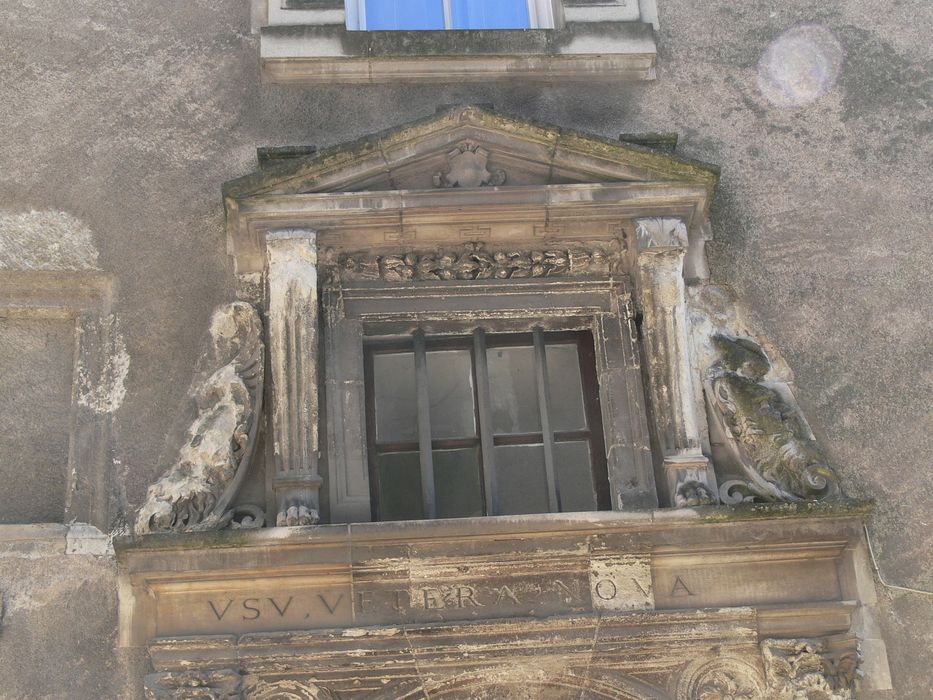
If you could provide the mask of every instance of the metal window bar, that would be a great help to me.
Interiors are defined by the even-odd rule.
[[[435,491],[429,393],[425,337],[422,329],[417,329],[414,334],[414,352],[420,461],[423,510],[425,519],[436,519],[436,495]]]

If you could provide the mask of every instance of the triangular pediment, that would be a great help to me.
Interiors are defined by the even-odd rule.
[[[228,201],[263,196],[340,192],[427,190],[442,187],[491,185],[502,186],[524,186],[619,182],[678,182],[705,187],[711,197],[719,176],[717,168],[652,149],[503,115],[476,106],[457,107],[427,118],[301,157],[293,158],[224,184],[224,194]]]

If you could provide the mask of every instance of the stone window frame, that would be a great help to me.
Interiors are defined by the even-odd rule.
[[[107,533],[111,528],[111,502],[110,489],[111,465],[112,415],[94,400],[94,392],[105,387],[119,340],[113,306],[117,286],[113,277],[105,273],[60,271],[4,271],[0,278],[0,318],[70,321],[74,326],[74,354],[72,376],[68,460],[66,468],[64,523],[76,522],[88,523]]]
[[[410,284],[360,283],[329,283],[322,291],[324,383],[328,464],[328,491],[331,523],[371,521],[371,509],[365,409],[364,344],[366,336],[402,332],[415,324],[425,329],[447,332],[485,326],[488,332],[527,332],[537,324],[551,331],[589,331],[593,335],[603,430],[608,466],[612,510],[654,508],[659,503],[649,446],[650,439],[640,374],[642,368],[636,343],[630,286],[625,277],[594,276],[574,278],[472,282],[418,282]]]
[[[260,61],[264,81],[300,85],[458,82],[530,80],[552,82],[607,80],[612,81],[654,80],[657,48],[654,33],[659,27],[656,0],[529,0],[538,4],[553,4],[553,28],[509,30],[462,30],[362,31],[349,29],[343,0],[251,0],[251,23],[254,33],[260,33]]]

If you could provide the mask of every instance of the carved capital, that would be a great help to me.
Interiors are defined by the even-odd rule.
[[[686,224],[682,218],[651,217],[634,220],[637,246],[639,251],[656,248],[686,248],[688,244],[688,232]]]
[[[144,691],[146,700],[242,700],[242,677],[239,672],[229,669],[222,670],[191,670],[150,674],[144,678]]]
[[[766,639],[761,644],[769,693],[768,697],[774,700],[851,700],[861,659],[856,638],[847,636],[820,640],[806,639]]]

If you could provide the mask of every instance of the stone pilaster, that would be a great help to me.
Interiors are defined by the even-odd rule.
[[[308,229],[283,229],[269,232],[266,237],[268,268],[268,327],[273,385],[273,436],[275,467],[273,484],[278,510],[276,525],[302,525],[315,523],[319,518],[319,492],[322,481],[318,467],[318,432],[319,412],[317,363],[319,330],[316,232]]]
[[[700,417],[695,398],[696,394],[689,355],[684,276],[684,262],[688,244],[687,228],[682,220],[674,218],[647,218],[636,220],[637,259],[636,266],[636,288],[642,316],[642,337],[646,359],[648,391],[662,462],[659,480],[669,505],[686,506],[705,505],[717,502],[717,489],[712,465],[701,449]]]

